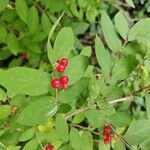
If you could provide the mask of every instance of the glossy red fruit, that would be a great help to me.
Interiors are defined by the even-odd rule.
[[[67,67],[68,63],[68,59],[66,58],[62,58],[59,63],[64,66]]]
[[[111,141],[111,135],[109,134],[105,134],[103,140],[104,144],[109,144]]]
[[[52,145],[47,145],[45,148],[45,150],[54,150],[54,146]]]
[[[64,72],[65,68],[65,66],[61,64],[59,64],[56,68],[57,72],[60,72],[58,73]]]
[[[60,86],[60,80],[57,78],[53,78],[51,81],[51,86],[56,89],[58,89]]]
[[[61,84],[69,83],[68,82],[69,80],[68,76],[62,76],[60,79]]]
[[[108,132],[110,135],[111,129],[109,125],[108,125],[107,125],[103,128],[103,132],[107,134]]]
[[[65,90],[66,89],[68,88],[68,83],[63,83],[65,84],[61,84],[61,88]]]

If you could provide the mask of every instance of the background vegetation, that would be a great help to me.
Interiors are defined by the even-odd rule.
[[[138,150],[150,150],[150,140],[149,136],[150,130],[150,38],[150,1],[146,0],[52,0],[1,0],[0,3],[0,93],[0,150],[39,150],[44,149],[48,144],[53,145],[55,150],[124,150],[129,149]],[[69,78],[69,87],[65,90],[57,90],[53,89],[50,83],[54,77],[61,77],[55,68],[58,60],[65,57],[69,60],[69,66],[62,75],[67,75]],[[104,135],[103,131],[105,124],[111,128],[111,141],[107,144],[104,143]]]

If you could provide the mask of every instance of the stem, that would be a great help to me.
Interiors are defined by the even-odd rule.
[[[127,148],[131,150],[132,148],[130,144],[120,135],[118,134],[114,128],[109,122],[105,121],[111,128],[112,130],[117,136],[126,146]]]
[[[140,93],[138,92],[146,91],[150,90],[150,86],[145,86],[147,87],[144,87],[141,89],[137,91],[132,92],[131,95],[121,98],[109,101],[108,103],[111,105],[114,104],[121,102],[124,102],[134,98],[135,95],[136,97],[136,94]],[[82,108],[76,109],[76,110],[72,112],[67,114],[65,118],[66,120],[74,116],[86,111],[90,109],[86,106],[84,107],[80,107]]]
[[[96,132],[91,129],[87,127],[84,127],[80,125],[74,124],[68,124],[72,127],[78,128],[89,131],[94,134],[100,136],[100,133]]]
[[[38,4],[31,0],[29,1],[31,2],[36,6],[43,12],[44,12],[46,11],[42,9]]]
[[[134,96],[132,95],[130,96],[129,96],[121,98],[107,102],[110,104],[113,104],[121,102],[127,101],[131,99],[133,99]]]
[[[67,120],[67,119],[71,118],[71,117],[86,111],[90,109],[86,106],[84,107],[82,107],[78,109],[73,112],[70,113],[66,115],[65,119]]]
[[[58,89],[56,89],[55,92],[55,104],[58,105]]]

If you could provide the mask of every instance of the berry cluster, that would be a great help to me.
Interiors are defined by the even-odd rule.
[[[56,70],[60,73],[64,72],[64,71],[68,65],[68,59],[64,58],[63,58],[59,61],[58,62],[58,66],[57,64]]]
[[[53,78],[51,81],[51,86],[55,89],[62,88],[63,89],[67,89],[68,87],[68,83],[69,79],[68,76],[62,76],[59,78]],[[68,59],[64,58],[63,58],[59,61],[58,62],[58,63],[56,67],[57,72],[61,73],[65,70],[68,65]]]
[[[111,141],[111,129],[109,125],[105,125],[103,129],[103,138],[104,144],[109,144]]]
[[[54,150],[54,146],[52,145],[47,145],[45,148],[45,150]]]

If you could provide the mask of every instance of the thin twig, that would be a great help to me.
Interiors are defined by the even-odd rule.
[[[134,96],[132,95],[130,96],[129,96],[121,98],[107,102],[110,104],[113,104],[121,102],[123,102],[133,99]]]
[[[112,130],[117,136],[126,146],[127,148],[131,150],[132,148],[130,144],[120,135],[118,134],[114,128],[109,122],[105,121],[111,128]]]
[[[58,89],[56,89],[55,92],[55,104],[58,105]]]
[[[134,98],[135,95],[136,97],[136,94],[140,93],[138,92],[146,91],[150,90],[150,86],[145,86],[147,87],[144,87],[141,89],[137,91],[132,92],[131,95],[121,98],[109,101],[108,103],[111,105],[114,104],[121,102],[124,102],[130,100]],[[86,106],[84,107],[80,107],[82,108],[77,109],[74,111],[68,114],[67,113],[65,118],[66,120],[74,116],[86,111],[90,109]]]
[[[84,127],[80,125],[74,124],[68,124],[72,127],[78,128],[89,131],[94,134],[100,136],[100,133],[96,132],[91,129],[87,127]]]
[[[85,107],[82,107],[76,110],[75,111],[68,114],[67,114],[65,118],[66,120],[72,117],[73,116],[77,115],[88,110],[89,109],[86,105]]]
[[[43,12],[47,13],[45,11],[45,10],[41,8],[38,4],[31,0],[29,1],[31,2]]]

